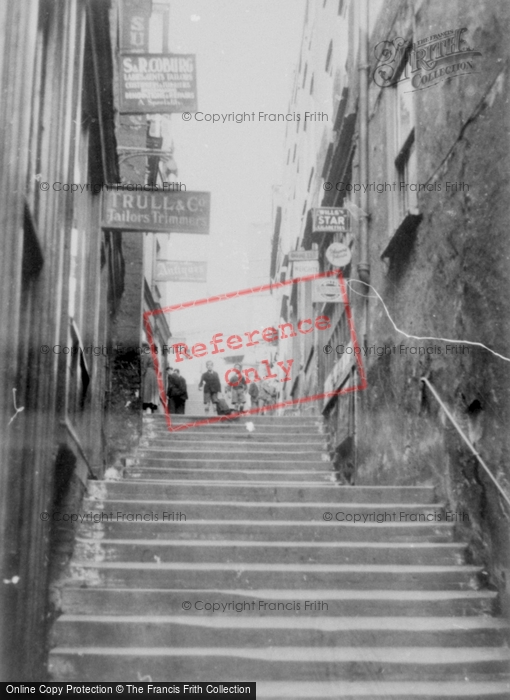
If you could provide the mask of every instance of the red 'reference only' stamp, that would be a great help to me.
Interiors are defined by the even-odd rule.
[[[163,404],[168,430],[172,432],[247,416],[260,414],[275,410],[288,408],[302,404],[363,390],[368,386],[343,275],[338,269],[326,272],[292,279],[270,285],[269,284],[191,301],[145,312],[143,318],[157,377],[161,400]],[[327,277],[336,277],[338,281],[360,381],[358,385],[284,401],[272,405],[249,409],[227,415],[208,416],[185,423],[173,424],[167,403],[165,381],[160,368],[150,321],[151,317],[161,314],[166,314],[243,297]],[[222,333],[214,333],[209,343],[196,343],[190,347],[182,342],[176,343],[173,347],[176,363],[189,361],[193,359],[219,355],[227,349],[234,352],[257,345],[261,339],[268,343],[311,333],[315,330],[322,332],[332,328],[329,316],[318,315],[314,318],[302,319],[295,325],[289,322],[279,324],[276,328],[271,326],[261,331],[257,330],[226,336]],[[293,358],[271,364],[262,359],[260,363],[268,374],[262,377],[256,368],[248,367],[241,371],[230,368],[225,372],[224,382],[232,387],[238,386],[243,376],[247,385],[272,378],[281,382],[291,382],[294,363]]]

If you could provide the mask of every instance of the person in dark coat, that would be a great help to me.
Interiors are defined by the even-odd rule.
[[[235,364],[234,367],[235,372],[231,372],[227,378],[230,383],[237,385],[232,387],[231,393],[232,395],[232,405],[236,411],[243,411],[246,400],[246,389],[247,387],[246,380],[241,371],[241,364]]]
[[[167,372],[167,399],[168,409],[170,414],[176,414],[176,407],[175,400],[179,391],[178,383],[177,378],[172,369],[174,368],[168,367]]]
[[[180,371],[178,369],[174,369],[174,377],[176,381],[177,389],[177,394],[174,399],[175,405],[175,414],[185,414],[185,404],[188,399],[187,386],[186,380],[180,375]]]
[[[142,357],[142,406],[146,413],[152,413],[158,410],[159,392],[157,377],[152,358],[149,354],[144,354]]]
[[[216,404],[218,400],[218,394],[221,393],[221,385],[218,373],[213,370],[213,362],[211,361],[206,362],[207,371],[203,372],[198,389],[204,388],[204,399],[205,411],[208,412],[210,403]]]
[[[256,383],[252,382],[249,386],[248,393],[250,397],[251,401],[251,408],[257,408],[258,404],[259,388]]]

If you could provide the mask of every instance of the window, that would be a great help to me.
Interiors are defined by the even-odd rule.
[[[415,119],[413,93],[410,89],[410,84],[408,80],[401,80],[391,89],[394,93],[395,109],[395,164],[397,172],[398,192],[399,197],[397,214],[400,221],[409,213],[417,214],[417,194],[414,188],[410,189],[409,185],[417,183],[415,136]],[[404,187],[399,183],[405,183]]]
[[[331,65],[331,64],[333,45],[331,40],[328,48],[325,67],[325,72],[329,72]]]
[[[415,185],[418,181],[415,136],[415,119],[414,96],[409,80],[405,78],[404,72],[407,60],[407,53],[403,58],[397,74],[397,80],[392,87],[387,88],[387,95],[389,111],[387,123],[390,129],[388,136],[389,151],[388,160],[390,181],[397,181],[396,191],[392,193],[390,217],[391,223],[390,229],[394,231],[399,227],[407,216],[418,214],[418,199]]]

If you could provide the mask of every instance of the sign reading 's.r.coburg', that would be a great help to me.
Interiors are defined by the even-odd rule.
[[[113,229],[126,231],[209,234],[210,207],[210,192],[166,192],[159,190],[147,191],[148,187],[144,185],[144,191],[116,190],[104,191],[102,228],[107,229]]]
[[[196,112],[197,108],[195,56],[190,54],[140,54],[138,55],[123,55],[119,56],[120,112],[130,114]]]

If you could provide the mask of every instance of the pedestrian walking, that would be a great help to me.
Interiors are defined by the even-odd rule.
[[[241,364],[235,364],[233,370],[231,370],[228,376],[228,381],[230,382],[231,390],[231,399],[233,407],[238,411],[243,411],[246,400],[246,380],[241,370]],[[231,386],[235,384],[237,386]]]
[[[185,404],[188,399],[187,384],[185,378],[180,375],[180,371],[178,369],[174,369],[173,375],[174,375],[176,382],[177,390],[177,394],[174,400],[175,402],[176,414],[185,414]]]
[[[218,398],[218,394],[221,393],[221,385],[218,373],[213,370],[213,362],[209,360],[206,364],[207,371],[202,374],[199,386],[199,391],[203,386],[204,392],[204,399],[205,411],[208,413],[211,402],[213,405],[217,404]]]
[[[257,408],[258,406],[259,388],[257,383],[253,382],[251,382],[249,386],[248,393],[250,397],[251,404],[251,408]]]
[[[263,407],[273,405],[276,399],[277,391],[273,384],[267,379],[261,381],[259,396],[259,407]]]
[[[177,380],[177,377],[174,373],[173,368],[169,367],[167,370],[168,373],[167,378],[167,387],[166,391],[167,395],[167,401],[168,409],[170,414],[177,414],[176,405],[176,399],[179,392],[179,388]]]
[[[158,410],[159,390],[156,373],[154,368],[154,364],[151,356],[147,354],[143,354],[142,359],[142,408],[147,413],[152,413]],[[150,349],[148,345],[146,349]]]

